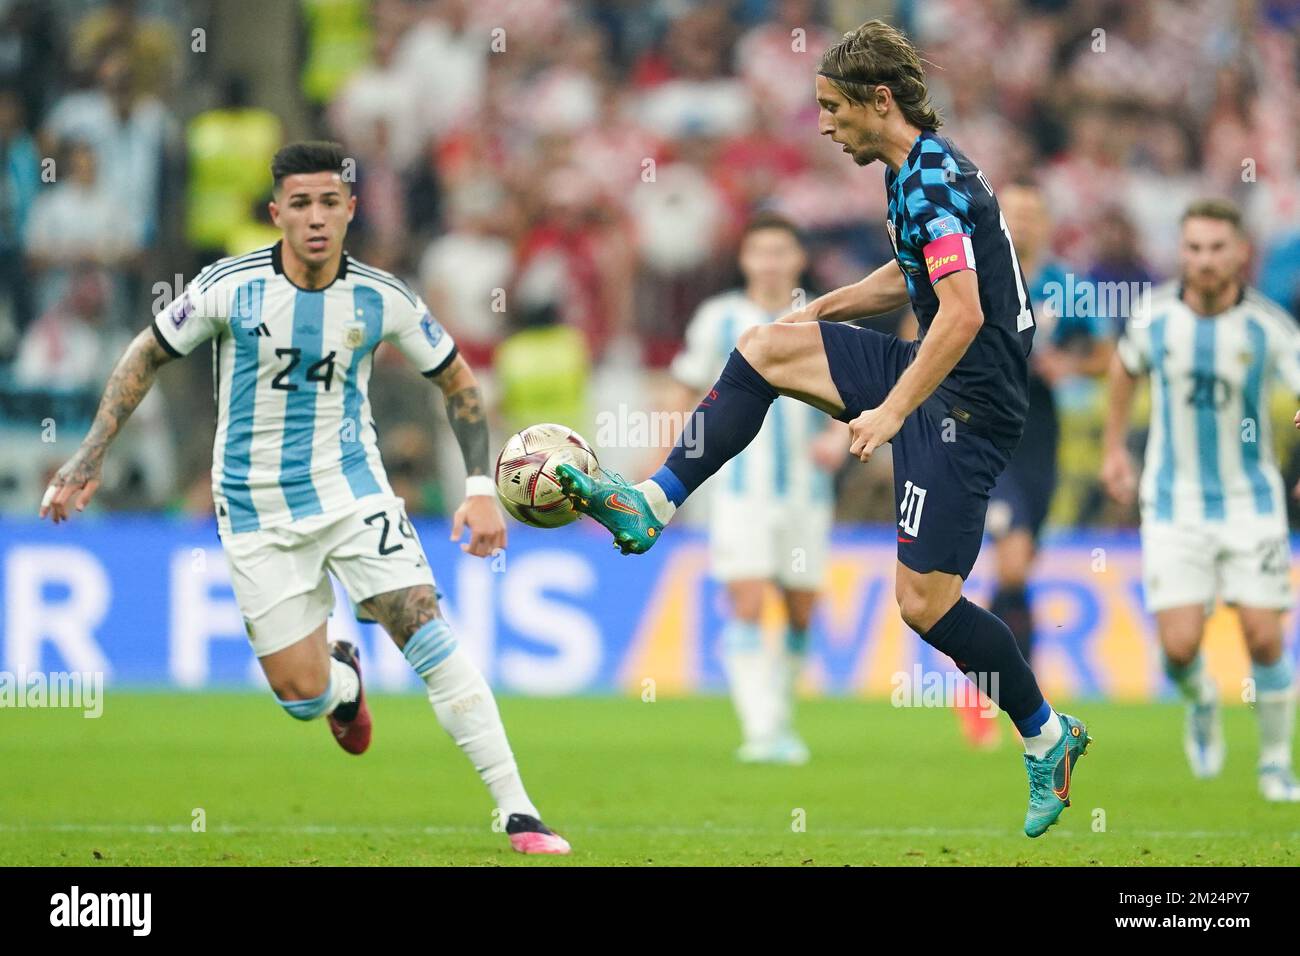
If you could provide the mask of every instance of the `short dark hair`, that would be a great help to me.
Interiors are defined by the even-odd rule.
[[[778,213],[771,211],[761,211],[756,214],[747,222],[742,231],[740,238],[741,244],[751,235],[757,232],[769,230],[779,230],[787,232],[796,242],[802,246],[803,238],[797,226],[788,218]]]
[[[1227,222],[1232,225],[1238,233],[1244,233],[1242,214],[1238,206],[1230,200],[1218,198],[1202,198],[1191,203],[1186,209],[1179,222],[1184,223],[1193,218],[1207,218]]]
[[[305,141],[286,145],[276,152],[272,160],[271,169],[274,187],[278,190],[286,176],[297,174],[321,172],[336,172],[342,176],[345,159],[343,149],[339,143],[328,141]]]

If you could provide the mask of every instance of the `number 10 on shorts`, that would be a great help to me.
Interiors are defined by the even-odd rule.
[[[898,523],[903,532],[914,537],[918,533],[926,490],[914,485],[910,480],[905,482],[903,496],[899,504],[900,518]]]

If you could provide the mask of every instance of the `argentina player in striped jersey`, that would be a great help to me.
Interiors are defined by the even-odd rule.
[[[440,613],[435,583],[420,542],[383,470],[367,393],[375,348],[389,341],[442,391],[468,473],[466,497],[453,516],[453,541],[470,532],[465,552],[484,558],[506,544],[505,527],[489,472],[489,439],[482,397],[473,372],[423,302],[396,277],[350,258],[342,245],[356,205],[338,144],[318,142],[287,145],[273,157],[271,216],[283,237],[274,245],[209,266],[130,346],[113,371],[88,436],[48,488],[39,513],[60,523],[94,496],[107,447],[153,383],[158,367],[214,341],[218,422],[213,455],[213,494],[219,532],[252,648],[281,706],[297,720],[325,717],[339,745],[356,755],[368,749],[372,733],[356,646],[345,642],[326,643],[326,622],[334,603],[330,572],[341,581],[360,619],[380,622],[425,684],[437,720],[476,767],[502,815],[512,847],[524,853],[569,853],[568,843],[543,824],[523,785],[491,691]]]
[[[1023,827],[1030,838],[1046,832],[1069,804],[1073,769],[1090,740],[1081,721],[1051,709],[1006,623],[961,595],[980,548],[989,493],[1021,438],[1027,407],[1027,360],[1034,332],[1033,313],[1014,247],[992,189],[978,168],[937,131],[942,120],[931,106],[921,59],[904,33],[872,19],[824,52],[815,82],[820,129],[861,167],[882,161],[890,215],[885,225],[896,255],[861,281],[826,294],[795,313],[745,331],[713,389],[695,412],[697,449],[678,443],[658,473],[634,486],[560,466],[556,471],[576,508],[605,525],[626,554],[648,551],[685,497],[752,440],[779,394],[795,397],[851,424],[851,453],[866,461],[881,444],[891,443],[898,522],[896,596],[903,621],[975,680],[1010,717],[1024,741],[1030,800]],[[846,324],[851,319],[890,312],[910,303],[921,331],[917,342]]]
[[[811,755],[794,728],[797,679],[807,660],[814,609],[826,576],[833,514],[832,473],[843,461],[847,428],[816,409],[785,397],[778,398],[757,437],[738,455],[723,466],[711,482],[707,509],[710,571],[726,587],[729,600],[728,618],[721,636],[721,656],[744,741],[736,754],[743,762],[803,764]],[[687,330],[685,346],[669,369],[680,389],[676,407],[688,409],[711,387],[745,329],[775,321],[790,308],[808,259],[794,223],[773,213],[760,213],[743,228],[737,259],[745,287],[718,294],[700,304]],[[763,613],[770,584],[778,588],[787,618],[784,639],[777,647],[766,646],[762,634]]]
[[[1125,326],[1112,360],[1102,479],[1109,493],[1123,504],[1139,503],[1145,604],[1155,617],[1167,675],[1188,704],[1183,745],[1194,777],[1218,776],[1226,756],[1218,702],[1219,691],[1203,667],[1200,652],[1205,620],[1220,597],[1236,610],[1250,658],[1260,745],[1257,770],[1260,793],[1269,802],[1300,802],[1291,756],[1294,716],[1293,671],[1283,640],[1283,616],[1292,606],[1289,531],[1282,478],[1274,456],[1268,401],[1272,384],[1280,380],[1293,395],[1300,395],[1300,329],[1290,315],[1241,280],[1250,253],[1238,209],[1224,200],[1202,200],[1188,207],[1182,218],[1179,280],[1154,290]],[[1138,377],[1150,378],[1152,399],[1145,460],[1140,485],[1124,443]]]

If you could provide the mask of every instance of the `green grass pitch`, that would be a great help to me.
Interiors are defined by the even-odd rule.
[[[269,695],[110,692],[99,720],[68,710],[0,711],[0,865],[385,865],[997,865],[1300,864],[1300,806],[1265,805],[1254,790],[1255,732],[1253,716],[1240,706],[1225,713],[1230,756],[1222,778],[1204,783],[1191,779],[1181,752],[1182,707],[1089,702],[1077,706],[1096,741],[1076,771],[1072,806],[1048,835],[1032,842],[1020,832],[1027,790],[1022,758],[1007,725],[998,751],[974,753],[961,741],[953,713],[943,709],[896,709],[881,701],[822,699],[802,703],[798,722],[813,751],[813,763],[801,768],[741,766],[733,760],[736,726],[725,698],[643,701],[633,698],[598,697],[554,700],[503,698],[499,703],[527,784],[550,824],[570,838],[575,854],[565,859],[518,856],[491,826],[491,803],[468,763],[442,732],[422,696],[374,697],[375,738],[370,752],[357,759],[337,749],[322,721],[302,725],[284,716]],[[192,831],[193,811],[202,808],[207,831]]]

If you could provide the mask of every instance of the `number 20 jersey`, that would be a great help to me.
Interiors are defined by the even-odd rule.
[[[1150,376],[1152,409],[1139,497],[1143,520],[1198,526],[1211,521],[1241,530],[1261,520],[1285,532],[1287,520],[1283,481],[1275,459],[1270,408],[1270,390],[1280,381],[1293,395],[1300,395],[1300,330],[1291,316],[1255,290],[1244,288],[1238,301],[1218,316],[1199,316],[1182,299],[1177,281],[1158,287],[1135,307],[1116,345],[1118,357],[1130,374]]]
[[[207,340],[214,340],[214,390],[218,408],[212,472],[214,505],[222,534],[258,530],[341,509],[365,495],[392,494],[379,453],[367,390],[375,350],[381,341],[391,342],[427,377],[446,369],[458,354],[453,340],[430,314],[424,303],[393,275],[343,255],[336,279],[322,290],[301,290],[284,275],[279,243],[238,257],[221,260],[201,272],[173,304],[154,318],[154,334],[168,353],[182,357]]]

